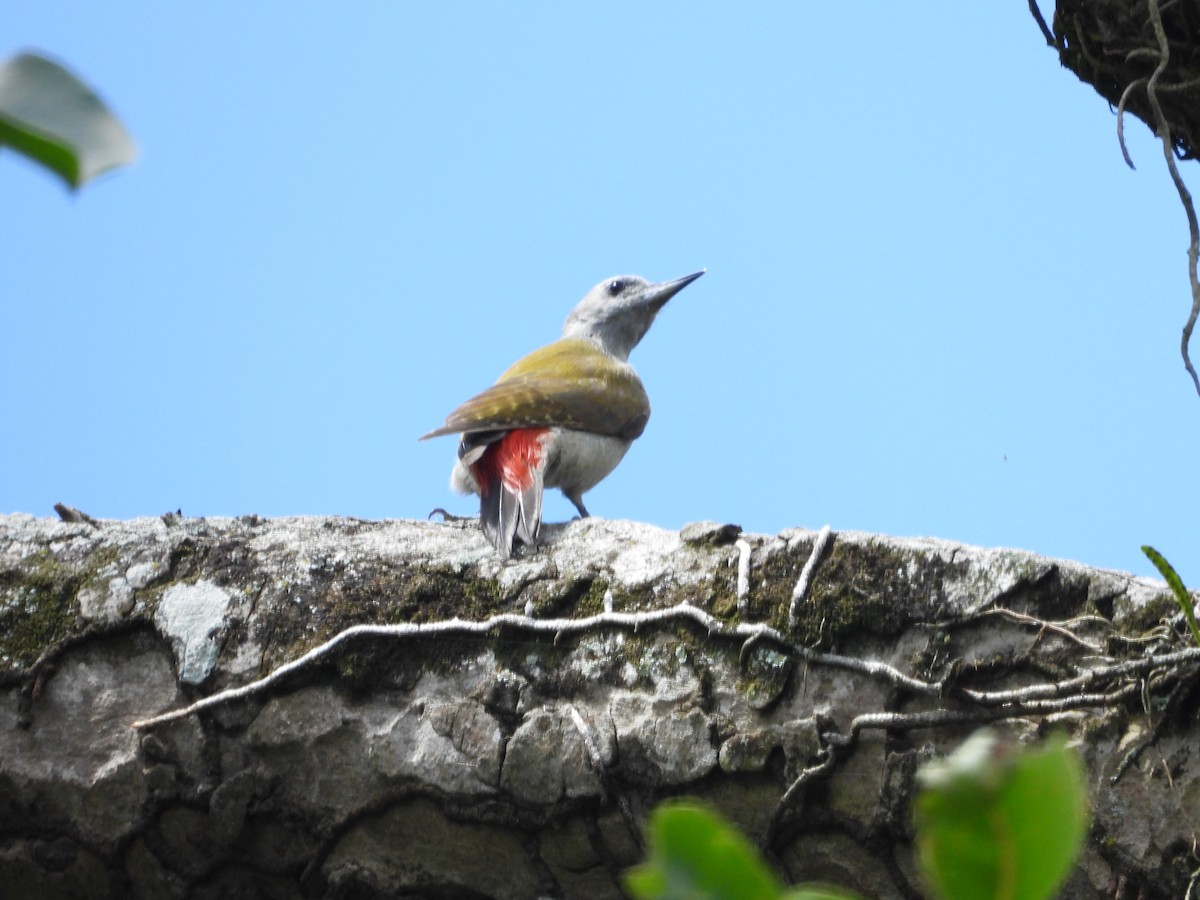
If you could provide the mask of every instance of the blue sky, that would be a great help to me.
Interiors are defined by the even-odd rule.
[[[1137,172],[1123,165],[1108,105],[1059,66],[1021,2],[962,4],[621,4],[120,4],[13,0],[0,54],[33,47],[60,58],[101,92],[139,142],[139,163],[74,195],[14,154],[0,154],[5,327],[0,328],[0,510],[50,515],[57,500],[109,519],[148,515],[341,514],[373,518],[423,517],[435,506],[470,514],[475,503],[448,490],[454,440],[416,441],[521,355],[555,338],[570,307],[598,280],[624,272],[664,281],[707,266],[708,274],[672,301],[632,357],[654,403],[650,426],[614,474],[586,497],[592,514],[674,527],[709,518],[768,533],[794,525],[943,538],[1030,551],[1149,574],[1138,545],[1154,543],[1192,584],[1200,585],[1197,458],[1200,406],[1176,352],[1188,305],[1185,220],[1150,131],[1133,119],[1126,131]],[[555,493],[545,508],[549,521],[568,518],[572,508]]]

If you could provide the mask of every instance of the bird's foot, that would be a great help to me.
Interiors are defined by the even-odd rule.
[[[471,521],[477,518],[473,516],[461,516],[449,513],[446,509],[438,507],[434,509],[428,514],[427,519],[431,519],[436,515],[441,515],[445,523]]]

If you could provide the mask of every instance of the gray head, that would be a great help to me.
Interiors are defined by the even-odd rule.
[[[629,354],[645,335],[658,312],[672,296],[705,273],[705,269],[672,281],[653,284],[638,276],[619,276],[607,279],[591,289],[569,314],[565,322],[562,337],[589,340],[599,345],[605,352],[622,361],[627,360]]]

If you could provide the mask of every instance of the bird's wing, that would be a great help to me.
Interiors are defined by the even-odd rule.
[[[632,439],[640,435],[649,417],[649,401],[641,382],[628,364],[614,360],[587,341],[560,340],[524,357],[503,374],[495,385],[459,406],[447,418],[443,426],[424,435],[421,439],[451,434],[533,427],[563,427],[600,434],[617,435]]]

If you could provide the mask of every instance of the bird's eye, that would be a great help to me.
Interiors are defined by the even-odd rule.
[[[622,292],[625,286],[624,281],[618,279],[611,282],[608,287],[609,296],[616,296]]]

